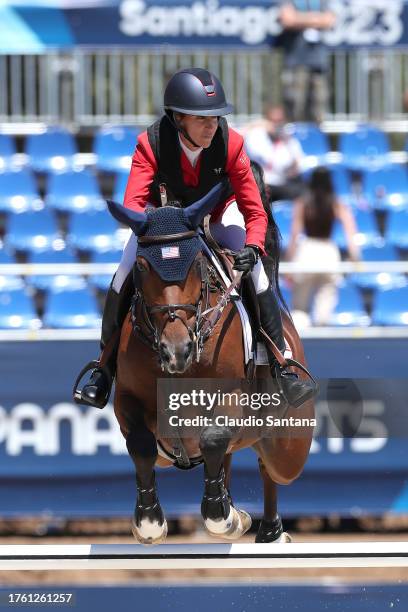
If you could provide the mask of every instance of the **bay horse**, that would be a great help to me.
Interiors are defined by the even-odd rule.
[[[197,230],[205,217],[214,207],[221,195],[219,184],[201,200],[185,208],[165,206],[144,214],[131,211],[113,202],[108,202],[109,211],[116,219],[130,227],[138,237],[138,248],[134,268],[135,290],[132,307],[122,326],[118,352],[114,410],[136,471],[137,500],[132,523],[133,536],[142,544],[157,544],[166,540],[167,524],[158,496],[154,467],[177,465],[173,456],[174,445],[170,439],[157,439],[157,421],[156,388],[158,380],[164,377],[204,379],[245,379],[246,375],[241,320],[234,301],[224,300],[223,309],[217,308],[225,293],[217,278],[210,288],[209,261],[203,252]],[[300,475],[309,453],[313,431],[310,427],[297,436],[245,438],[239,429],[234,431],[227,426],[211,426],[202,428],[200,438],[179,439],[182,459],[192,466],[203,462],[205,478],[201,510],[207,532],[215,537],[236,540],[251,527],[251,517],[245,511],[234,507],[229,488],[232,453],[249,446],[257,453],[264,493],[264,512],[255,542],[272,542],[283,534],[282,524],[277,508],[277,485],[289,485]],[[288,312],[282,307],[285,337],[295,359],[306,364],[302,344]],[[313,419],[314,413],[313,400],[296,409],[288,407],[286,417]],[[256,378],[270,378],[269,366],[257,366]],[[218,312],[217,319],[208,326],[208,312]],[[157,253],[163,257],[164,272],[157,268]],[[277,265],[273,281],[279,294]],[[203,329],[209,331],[204,339]]]

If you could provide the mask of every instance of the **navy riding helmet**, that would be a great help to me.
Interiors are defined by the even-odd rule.
[[[183,69],[175,73],[170,79],[166,87],[164,95],[164,108],[166,112],[173,111],[190,115],[203,116],[223,116],[232,113],[235,108],[227,102],[224,90],[220,82],[216,76],[207,70],[199,68],[191,68],[189,69]]]

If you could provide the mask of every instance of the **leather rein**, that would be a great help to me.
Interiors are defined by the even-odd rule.
[[[168,322],[180,320],[186,329],[194,346],[195,360],[198,364],[205,343],[213,331],[230,299],[231,293],[241,281],[241,272],[237,276],[227,289],[223,287],[213,266],[201,254],[200,261],[200,271],[201,285],[199,298],[195,304],[187,303],[146,304],[139,282],[135,282],[135,291],[132,301],[131,311],[133,331],[137,334],[144,343],[158,353],[162,370],[165,370],[160,351],[160,339]],[[153,244],[184,240],[198,235],[195,230],[178,233],[154,236],[143,236],[138,238],[139,244]],[[216,306],[210,306],[209,295],[214,284],[221,293],[218,297]],[[184,319],[180,316],[179,311],[185,311],[195,316],[194,326],[189,326]],[[161,313],[166,315],[160,329],[153,320],[152,316],[157,313]],[[139,305],[142,322],[142,326],[138,321],[138,307]],[[143,328],[147,328],[147,334]]]

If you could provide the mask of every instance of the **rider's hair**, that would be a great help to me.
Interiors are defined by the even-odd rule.
[[[305,202],[305,224],[306,234],[310,230],[315,236],[328,237],[330,236],[335,220],[335,215],[336,197],[330,171],[324,167],[317,167],[312,173],[309,182],[309,190]]]

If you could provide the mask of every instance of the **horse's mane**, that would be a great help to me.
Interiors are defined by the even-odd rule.
[[[273,216],[272,209],[267,196],[263,170],[259,163],[252,160],[251,165],[252,170],[256,183],[258,187],[263,205],[268,218],[268,225],[265,242],[265,247],[266,255],[263,259],[265,270],[270,281],[279,299],[281,306],[290,317],[290,312],[279,286],[279,269],[281,246],[281,234]]]

